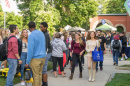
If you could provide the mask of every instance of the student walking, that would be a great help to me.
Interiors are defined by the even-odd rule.
[[[87,37],[86,46],[86,51],[88,52],[87,55],[87,61],[88,67],[89,77],[89,81],[95,81],[96,69],[96,62],[93,61],[92,56],[92,51],[94,51],[95,47],[98,47],[99,49],[100,45],[100,44],[97,37],[96,38],[96,33],[92,31],[92,32],[89,33]],[[92,69],[91,68],[91,63],[92,65]],[[93,72],[92,70],[93,69]]]
[[[34,22],[29,22],[28,26],[30,31],[31,31],[31,33],[28,37],[28,51],[26,63],[25,67],[28,68],[29,65],[29,63],[33,74],[33,77],[34,81],[33,86],[41,86],[42,82],[42,72],[44,64],[45,64],[46,50],[45,36],[44,35],[41,31],[37,30],[36,31],[36,26]]]
[[[120,32],[120,38],[122,45],[122,49],[121,54],[122,52],[122,58],[119,60],[123,61],[125,57],[125,60],[129,59],[128,58],[125,53],[125,52],[127,45],[127,38],[124,33],[123,31],[121,34]]]
[[[105,37],[101,36],[101,32],[103,31],[99,30],[98,29],[97,34],[99,36],[97,36],[100,43],[101,49],[102,50],[105,55],[106,53],[106,41]],[[101,72],[103,69],[103,61],[100,61],[99,64]],[[98,61],[96,64],[96,71],[98,71]]]
[[[69,78],[71,81],[73,78],[74,72],[76,63],[78,60],[80,72],[79,78],[82,78],[82,58],[81,58],[83,54],[83,53],[85,50],[85,44],[82,39],[79,33],[78,32],[75,36],[75,40],[72,41],[71,46],[70,55],[72,58],[72,65],[71,74]]]
[[[53,46],[52,52],[52,56],[53,66],[54,76],[56,79],[57,75],[56,71],[57,63],[57,61],[60,67],[60,70],[63,77],[65,77],[64,73],[63,62],[63,50],[65,52],[67,49],[65,44],[61,38],[61,37],[60,33],[56,33],[55,36],[54,40],[52,42],[52,48]]]
[[[20,39],[22,43],[21,42],[22,47],[21,60],[22,60],[21,69],[20,74],[21,72],[21,78],[20,76],[21,81],[21,85],[25,85],[24,78],[24,70],[27,57],[27,53],[28,43],[28,33],[26,29],[23,29],[20,36]]]
[[[18,31],[17,25],[10,25],[9,29],[11,33],[11,35],[10,36],[11,38],[8,40],[8,51],[7,60],[9,67],[8,75],[7,76],[6,81],[6,85],[4,86],[13,86],[13,82],[14,76],[16,72],[17,64],[17,59],[19,62],[19,64],[22,64],[22,62],[18,53],[18,42],[16,36],[15,38],[16,33],[17,35]],[[11,37],[12,36],[13,36],[15,37]]]
[[[118,35],[115,35],[114,38],[114,40],[112,40],[111,45],[113,56],[113,65],[119,66],[118,65],[118,59],[122,48],[122,44],[120,40]]]

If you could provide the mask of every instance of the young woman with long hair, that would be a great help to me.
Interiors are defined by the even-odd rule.
[[[81,58],[83,54],[83,53],[85,50],[85,44],[82,39],[80,35],[81,34],[76,33],[75,36],[75,40],[72,41],[71,44],[70,56],[72,57],[72,63],[71,76],[69,78],[71,81],[73,78],[73,76],[76,62],[78,61],[79,65],[80,73],[79,78],[82,78],[82,58]]]
[[[0,45],[4,43],[3,42],[4,38],[5,38],[4,33],[5,30],[0,28]],[[5,61],[7,64],[7,60],[5,60],[4,62],[3,60],[2,64],[0,60],[0,69],[1,67],[2,66],[4,65],[4,68],[6,68]]]
[[[21,72],[20,70],[21,74],[21,78],[20,76],[21,80],[21,85],[25,85],[24,78],[24,70],[27,57],[27,53],[28,43],[28,31],[25,29],[23,29],[21,33],[20,38],[22,42],[22,49],[21,58],[22,62],[21,67]]]
[[[7,40],[10,34],[9,31],[9,29],[6,29],[4,33],[5,33],[3,41],[4,42]]]
[[[3,37],[2,33],[3,29],[0,28],[0,45],[3,44]],[[2,65],[0,60],[0,62],[0,69],[1,67]]]
[[[3,44],[6,40],[7,42],[7,40],[9,36],[9,29],[5,29],[7,30],[3,30],[4,37],[3,40]],[[2,63],[4,66],[5,69],[7,66],[7,60],[6,60]]]
[[[88,52],[87,55],[87,63],[89,75],[89,81],[95,81],[96,69],[96,62],[93,61],[92,56],[92,51],[94,51],[95,47],[99,47],[100,45],[100,44],[97,37],[96,38],[96,34],[93,30],[92,32],[89,32],[89,33],[86,40],[86,51]],[[91,62],[92,64],[92,69],[91,66]],[[92,71],[93,68],[93,73]]]
[[[4,29],[0,29],[0,44],[3,44],[3,40],[5,36],[4,37],[4,32],[5,30]]]

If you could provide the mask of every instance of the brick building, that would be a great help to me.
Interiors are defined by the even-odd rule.
[[[125,14],[100,14],[96,17],[92,18],[90,18],[90,29],[94,29],[93,30],[97,27],[101,25],[102,25],[101,20],[104,19],[106,23],[112,26],[117,28],[117,31],[122,32],[122,31],[126,33],[127,37],[130,37],[130,16],[128,14],[124,13]]]

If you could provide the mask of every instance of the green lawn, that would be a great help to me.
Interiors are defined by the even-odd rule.
[[[2,76],[0,76],[0,86],[5,86],[6,82],[6,78]],[[13,84],[16,84],[20,82],[20,77],[15,77],[13,81]]]
[[[130,60],[130,58],[126,59],[129,60]]]
[[[122,65],[119,67],[130,67],[130,65]]]
[[[6,82],[6,78],[2,76],[0,76],[0,86],[5,86]],[[14,84],[20,83],[20,77],[18,76],[19,77],[15,77],[13,83]],[[54,67],[53,66],[52,62],[48,62],[48,70],[50,70]]]
[[[122,57],[119,57],[120,60]],[[126,59],[129,60],[130,60],[130,58]]]
[[[116,73],[115,77],[111,80],[113,81],[108,82],[105,86],[130,86],[130,73]]]

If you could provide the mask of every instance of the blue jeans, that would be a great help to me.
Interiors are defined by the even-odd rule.
[[[99,63],[100,69],[103,65],[103,61],[99,61]],[[96,68],[98,71],[98,62],[96,62]],[[105,51],[103,49],[100,50]],[[104,57],[104,54],[103,55]]]
[[[27,52],[22,52],[21,55],[22,64],[21,65],[21,72],[20,70],[21,75],[20,79],[23,80],[24,80],[23,76],[24,78],[24,70],[27,57]]]
[[[104,66],[103,65],[103,61],[100,61],[99,64],[100,67]],[[98,69],[98,62],[96,62],[96,69]]]
[[[119,50],[113,50],[113,63],[114,61],[117,65],[118,64],[118,60],[119,56],[120,55]]]
[[[8,74],[6,80],[6,85],[4,86],[13,86],[13,80],[16,73],[17,63],[17,59],[13,59],[7,58],[8,66],[9,64],[9,69]]]
[[[42,74],[47,74],[47,72],[48,60],[50,59],[51,55],[51,53],[50,53],[46,55],[45,64],[44,63]]]

